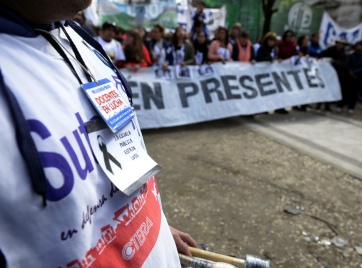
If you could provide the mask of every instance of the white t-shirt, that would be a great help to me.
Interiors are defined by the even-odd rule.
[[[230,58],[230,52],[228,48],[223,47],[219,47],[217,50],[217,54],[223,56],[225,60],[229,60]]]
[[[1,153],[0,184],[0,248],[7,260],[8,267],[35,267],[40,268],[59,267],[63,268],[88,267],[104,268],[113,267],[180,267],[176,247],[161,207],[156,181],[152,178],[145,185],[128,196],[115,189],[94,158],[89,143],[84,124],[97,114],[82,91],[78,82],[64,61],[50,44],[41,36],[30,38],[0,34],[0,67],[6,84],[14,94],[29,125],[33,139],[43,164],[48,183],[47,206],[43,207],[41,197],[34,192],[28,172],[16,142],[13,120],[2,92],[0,92],[0,149]],[[127,98],[115,73],[103,64],[92,50],[82,43],[82,39],[70,27],[66,27],[68,32],[93,75],[98,79],[107,78],[113,82],[125,99]],[[56,29],[51,32],[68,50],[72,51],[63,33]],[[69,57],[84,84],[88,81],[76,61]],[[138,120],[134,119],[135,131],[139,131]]]
[[[151,53],[153,58],[154,57],[159,57],[159,59],[153,63],[153,65],[160,66],[161,66],[165,63],[166,57],[166,52],[164,48],[163,47],[163,42],[162,40],[159,42],[155,43],[153,47]]]
[[[256,55],[261,45],[259,43],[255,43],[253,46],[255,54]]]
[[[101,38],[103,37],[98,36],[96,40],[100,43],[107,54],[112,60],[114,62],[121,60],[125,60],[125,56],[123,51],[121,43],[113,39],[112,40],[111,42],[106,42],[106,41]]]

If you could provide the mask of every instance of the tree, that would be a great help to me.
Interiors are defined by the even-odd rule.
[[[276,8],[274,9],[273,7],[276,1],[277,0],[261,0],[263,13],[264,13],[264,19],[263,30],[263,34],[265,34],[270,31],[271,23],[271,21],[273,14],[277,12],[279,10]]]

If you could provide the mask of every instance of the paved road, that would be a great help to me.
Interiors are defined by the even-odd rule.
[[[354,247],[362,244],[362,207],[358,205],[362,199],[362,182],[354,178],[358,175],[361,158],[361,129],[362,116],[356,113],[353,117],[317,114],[311,112],[305,113],[293,112],[286,116],[279,115],[259,116],[252,120],[236,117],[186,126],[144,131],[148,151],[153,158],[165,168],[157,175],[164,211],[171,225],[191,234],[200,243],[205,243],[211,250],[240,257],[250,254],[271,260],[272,267],[289,268],[303,267],[310,268],[333,268],[360,267],[362,260]],[[337,235],[348,241],[348,245],[341,249],[331,245],[331,241]],[[290,208],[304,208],[300,215],[292,215],[284,212]],[[354,177],[335,167],[337,164],[350,173],[354,170]],[[333,164],[325,164],[326,160]]]
[[[288,115],[273,114],[271,115],[260,115],[246,121],[248,126],[253,130],[268,136],[283,144],[296,149],[301,152],[311,156],[336,167],[357,178],[362,180],[362,122],[353,119],[331,114],[326,114],[315,112],[301,112],[293,111]]]

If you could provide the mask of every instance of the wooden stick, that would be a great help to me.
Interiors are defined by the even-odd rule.
[[[185,266],[196,268],[211,268],[211,262],[207,260],[196,260],[192,258],[185,255],[179,253],[179,256],[181,264]]]
[[[230,264],[240,268],[243,268],[245,264],[245,261],[241,259],[224,255],[212,252],[207,251],[200,249],[192,247],[189,247],[192,256],[201,258],[217,262],[222,262]]]

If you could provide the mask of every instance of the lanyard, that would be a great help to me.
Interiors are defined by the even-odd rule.
[[[62,24],[60,22],[56,23],[56,27],[57,26],[62,29],[62,30],[66,36],[75,55],[75,57],[58,41],[48,32],[40,29],[34,29],[36,30],[48,41],[64,60],[76,78],[78,80],[79,84],[83,84],[79,76],[69,58],[65,52],[65,51],[76,60],[82,69],[89,83],[90,82],[97,82],[97,81],[88,68],[85,63],[74,43]]]

